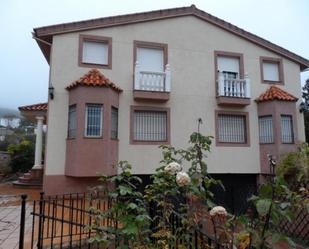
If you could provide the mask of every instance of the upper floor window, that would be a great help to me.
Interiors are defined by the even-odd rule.
[[[217,126],[217,145],[239,145],[243,144],[244,145],[248,145],[248,139],[249,141],[248,134],[249,136],[248,127],[248,117],[246,113],[236,113],[230,112],[232,113],[222,112],[217,112],[216,118]]]
[[[114,107],[112,107],[111,110],[111,138],[113,139],[117,139],[118,137],[118,108]]]
[[[88,104],[86,105],[85,130],[85,136],[88,137],[100,137],[102,136],[103,116],[103,106],[100,104]]]
[[[264,144],[269,143],[273,143],[274,141],[273,125],[273,121],[272,116],[262,116],[260,117],[259,118],[259,137],[260,143]]]
[[[219,72],[223,73],[224,77],[227,79],[236,79],[243,78],[244,65],[243,64],[243,55],[238,53],[227,52],[219,51],[215,51],[215,56],[216,72]],[[218,76],[216,73],[216,80]]]
[[[293,143],[294,138],[293,133],[293,125],[292,116],[290,115],[281,115],[281,137],[282,143]]]
[[[140,69],[141,71],[158,72],[164,72],[165,66],[167,63],[167,45],[158,43],[147,42],[135,41],[134,44],[134,49],[135,63],[136,61],[139,63]]]
[[[84,35],[80,35],[79,54],[79,66],[91,67],[104,68],[111,68],[112,56],[111,54],[112,50],[111,46],[112,42],[111,38],[107,37],[96,36]]]
[[[68,119],[68,138],[76,138],[77,119],[76,112],[76,105],[71,105],[69,106]]]
[[[131,143],[137,142],[148,143],[153,143],[157,144],[164,143],[168,142],[169,138],[169,110],[164,108],[135,107],[132,107],[131,112]]]
[[[262,82],[265,83],[272,83],[283,84],[283,69],[282,60],[280,59],[266,57],[262,57],[260,58],[261,68],[261,72]]]

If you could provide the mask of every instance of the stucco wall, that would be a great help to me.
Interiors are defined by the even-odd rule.
[[[178,17],[178,18],[86,31],[81,34],[98,35],[112,37],[112,69],[104,69],[100,71],[124,90],[119,96],[119,159],[131,161],[134,173],[145,174],[152,173],[160,160],[162,154],[156,145],[129,145],[130,121],[130,105],[142,105],[170,107],[171,111],[171,145],[178,147],[186,147],[189,136],[192,132],[197,130],[197,118],[203,118],[203,124],[201,128],[202,133],[215,136],[215,110],[231,110],[249,112],[250,126],[250,147],[218,147],[212,146],[212,151],[207,161],[210,173],[260,173],[260,168],[258,134],[258,125],[257,104],[253,101],[246,108],[221,108],[217,106],[215,95],[214,56],[214,50],[244,53],[244,68],[251,79],[252,101],[269,86],[261,83],[259,56],[281,57],[273,53],[203,21],[195,17]],[[65,87],[88,71],[91,68],[78,67],[78,43],[79,33],[71,33],[54,36],[51,58],[51,70],[50,81],[55,89],[55,99],[49,102],[48,135],[47,144],[46,175],[60,175],[64,173],[66,145],[68,102],[68,94]],[[133,100],[133,40],[168,43],[168,61],[171,67],[172,81],[172,88],[169,102],[163,103],[138,103]],[[281,87],[297,97],[301,96],[299,65],[284,58],[283,62],[285,85]],[[299,139],[304,140],[303,117],[297,112]]]

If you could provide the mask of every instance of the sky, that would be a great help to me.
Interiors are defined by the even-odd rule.
[[[1,72],[0,83],[0,107],[16,108],[19,106],[43,102],[47,101],[49,66],[31,34],[33,28],[42,26],[102,17],[168,8],[188,6],[194,4],[199,8],[209,13],[266,39],[308,59],[309,55],[309,34],[308,30],[309,18],[309,0],[205,0],[201,1],[161,0],[75,0],[0,0],[0,25],[1,29],[0,50],[0,68]],[[309,71],[301,74],[301,81],[304,82],[309,76]]]

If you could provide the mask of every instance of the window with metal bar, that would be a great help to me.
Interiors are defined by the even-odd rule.
[[[112,107],[111,110],[111,138],[113,139],[117,139],[118,137],[118,108],[114,107]]]
[[[246,143],[246,117],[245,115],[223,114],[218,114],[218,141],[224,143]]]
[[[76,113],[76,105],[71,105],[70,107],[69,105],[68,120],[68,138],[76,138],[76,130],[77,126]]]
[[[272,116],[262,116],[260,117],[259,118],[259,137],[260,143],[264,144],[267,143],[272,143],[274,142],[273,125],[273,121]]]
[[[167,139],[167,113],[164,111],[134,111],[134,130],[133,128],[134,136],[134,140],[143,141],[166,141]]]
[[[87,104],[86,107],[86,111],[85,130],[85,136],[90,137],[98,137],[102,136],[102,129],[103,117],[102,112],[103,114],[103,109],[102,105],[98,104]]]
[[[294,138],[293,134],[293,130],[292,117],[291,115],[281,115],[281,135],[282,143],[293,143]]]

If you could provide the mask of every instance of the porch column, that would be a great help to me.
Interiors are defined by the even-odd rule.
[[[36,135],[35,152],[35,160],[34,165],[32,169],[42,169],[42,143],[43,127],[43,123],[44,117],[40,116],[37,116],[36,118],[37,122]]]

